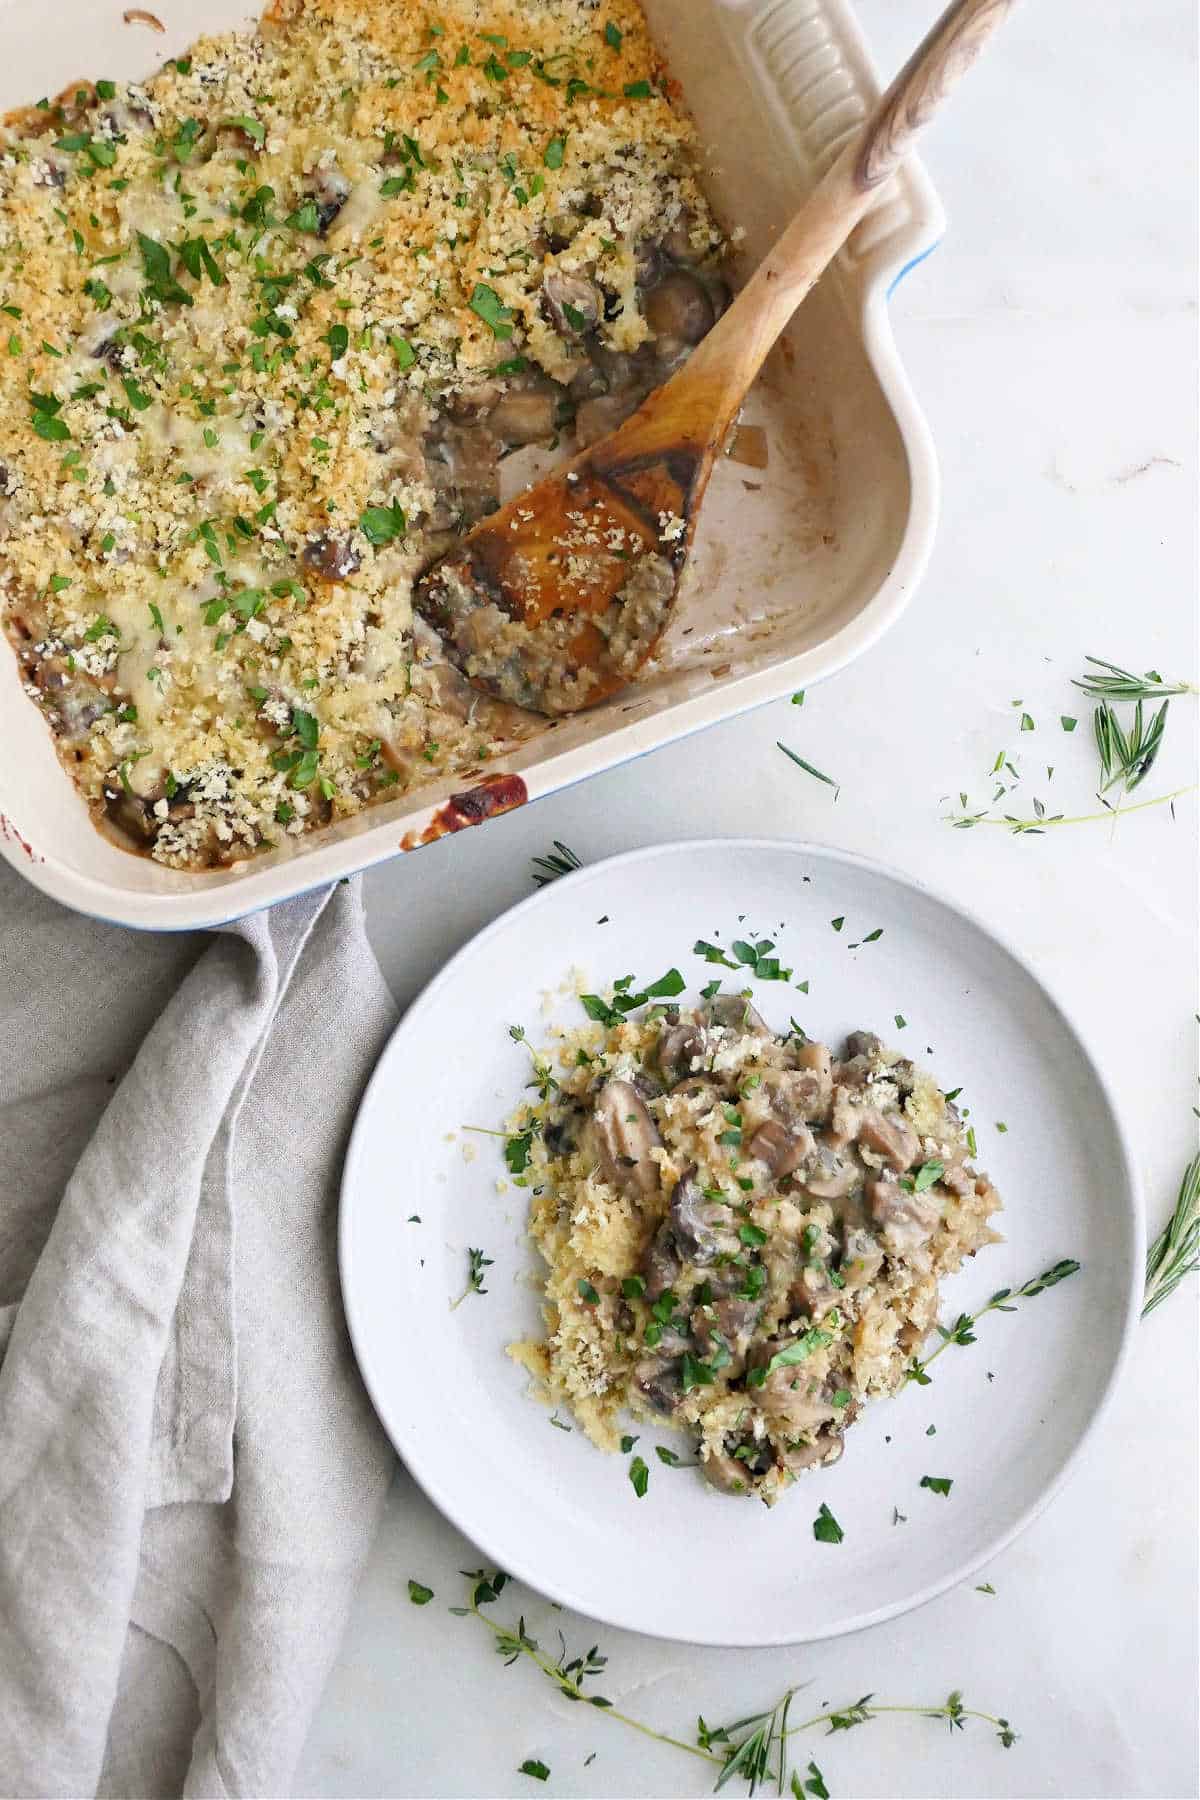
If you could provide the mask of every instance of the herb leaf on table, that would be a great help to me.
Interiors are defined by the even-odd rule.
[[[714,1792],[722,1792],[731,1782],[741,1782],[752,1796],[770,1781],[780,1796],[789,1790],[795,1799],[828,1800],[829,1791],[823,1773],[814,1761],[807,1762],[806,1779],[790,1766],[790,1738],[824,1727],[825,1736],[847,1731],[885,1714],[903,1714],[933,1720],[946,1720],[951,1730],[962,1730],[969,1719],[991,1724],[1001,1744],[1008,1749],[1018,1737],[1007,1718],[967,1707],[957,1689],[940,1705],[881,1704],[870,1694],[843,1708],[827,1706],[797,1724],[790,1723],[790,1713],[798,1689],[791,1686],[773,1706],[721,1726],[709,1726],[702,1714],[697,1720],[695,1743],[658,1730],[618,1708],[604,1696],[586,1691],[586,1682],[605,1671],[608,1660],[596,1644],[582,1654],[569,1655],[563,1634],[558,1632],[559,1654],[553,1658],[529,1631],[523,1613],[513,1629],[482,1610],[495,1602],[510,1579],[500,1570],[488,1577],[483,1570],[461,1571],[470,1584],[470,1604],[448,1608],[455,1616],[477,1618],[493,1636],[495,1650],[508,1667],[522,1659],[531,1662],[565,1699],[598,1709],[626,1728],[711,1765],[716,1772]],[[522,1764],[522,1773],[536,1773]]]
[[[1147,1257],[1143,1319],[1169,1296],[1187,1276],[1200,1270],[1200,1155],[1188,1164],[1171,1218],[1150,1247]]]

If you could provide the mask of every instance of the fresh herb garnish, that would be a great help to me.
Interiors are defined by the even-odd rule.
[[[1102,675],[1088,673],[1081,679],[1074,680],[1072,684],[1091,696],[1110,700],[1153,701],[1182,695],[1195,694],[1199,691],[1195,685],[1185,681],[1167,681],[1154,669],[1139,675],[1106,661],[1090,656],[1083,659],[1095,669],[1108,671]]]
[[[826,1706],[797,1724],[789,1723],[795,1689],[789,1689],[773,1707],[722,1726],[710,1726],[701,1715],[697,1720],[695,1742],[660,1732],[618,1708],[603,1696],[585,1691],[585,1681],[603,1672],[608,1662],[597,1646],[570,1658],[561,1635],[559,1656],[553,1660],[529,1633],[522,1615],[513,1628],[490,1617],[481,1609],[492,1604],[509,1581],[504,1572],[463,1571],[471,1586],[469,1604],[448,1609],[456,1616],[477,1618],[493,1636],[496,1651],[507,1667],[522,1659],[532,1663],[565,1699],[598,1708],[619,1724],[715,1768],[717,1793],[737,1777],[754,1792],[770,1779],[782,1795],[788,1787],[796,1800],[800,1777],[790,1769],[789,1740],[797,1734],[823,1728],[826,1736],[848,1731],[879,1717],[897,1713],[949,1723],[951,1730],[961,1730],[971,1718],[992,1726],[1005,1749],[1017,1742],[1017,1733],[1006,1718],[966,1707],[961,1692],[954,1690],[941,1705],[901,1705],[877,1703],[871,1692],[841,1708]],[[815,1761],[807,1764],[809,1778],[800,1791],[816,1800],[825,1800],[828,1790]]]
[[[600,1295],[592,1283],[581,1277],[577,1282],[577,1290],[584,1303],[590,1306],[597,1306],[600,1302]]]
[[[533,880],[536,886],[543,887],[559,877],[579,869],[583,865],[575,852],[559,840],[553,840],[553,853],[532,858]]]
[[[407,1584],[409,1598],[411,1603],[418,1606],[425,1606],[434,1596],[433,1589],[409,1577]]]
[[[928,1385],[932,1379],[927,1372],[929,1366],[951,1343],[965,1348],[975,1342],[974,1327],[983,1316],[992,1311],[1012,1312],[1016,1310],[1011,1301],[1034,1298],[1080,1270],[1080,1263],[1071,1259],[1063,1259],[1016,1289],[1004,1288],[993,1294],[986,1304],[973,1314],[960,1314],[951,1327],[935,1326],[942,1341],[924,1361],[913,1357],[906,1371],[906,1379],[914,1381],[919,1385]]]
[[[949,1497],[953,1483],[953,1478],[935,1477],[926,1475],[921,1478],[919,1486],[945,1497]]]
[[[486,1268],[493,1266],[493,1259],[487,1258],[479,1248],[468,1248],[469,1268],[467,1285],[462,1294],[451,1303],[451,1310],[455,1310],[470,1293],[485,1295],[488,1291],[483,1285]]]
[[[826,1504],[822,1502],[817,1516],[812,1525],[813,1536],[818,1541],[835,1544],[842,1543],[844,1536],[844,1531]]]
[[[549,1778],[550,1768],[542,1761],[535,1759],[526,1759],[519,1767],[518,1772],[544,1782]]]
[[[795,764],[811,776],[834,789],[835,797],[840,794],[840,784],[807,761],[781,742],[777,740],[777,747]]]
[[[734,940],[731,947],[739,964],[748,968],[753,977],[765,981],[781,980],[790,981],[793,970],[781,967],[778,958],[770,954],[776,947],[772,940],[765,939],[752,943],[741,940]]]
[[[505,306],[492,288],[482,283],[477,283],[468,303],[469,307],[491,330],[495,338],[504,340],[512,336],[513,327],[510,321],[513,315],[511,309]]]
[[[1185,1278],[1200,1269],[1200,1155],[1191,1161],[1185,1172],[1175,1207],[1167,1224],[1155,1239],[1147,1254],[1143,1318],[1172,1294]]]
[[[371,544],[376,547],[381,547],[404,535],[406,531],[406,517],[398,502],[394,498],[388,507],[375,506],[366,508],[359,519],[360,528]]]
[[[832,1333],[812,1327],[781,1350],[774,1353],[766,1365],[750,1371],[746,1378],[748,1386],[762,1387],[768,1378],[779,1369],[796,1365],[806,1360],[818,1349],[832,1343]]]
[[[640,1455],[633,1457],[629,1470],[629,1479],[638,1498],[644,1497],[648,1488],[649,1470],[647,1465]]]
[[[672,968],[662,977],[636,992],[630,991],[633,977],[625,977],[615,983],[611,1004],[596,994],[582,994],[579,1001],[590,1018],[609,1027],[620,1024],[626,1015],[651,1000],[674,997],[683,991],[686,984],[677,969]]]
[[[58,416],[63,402],[54,397],[30,392],[29,399],[32,410],[32,426],[36,435],[49,442],[66,441],[71,437],[70,429]]]
[[[524,1173],[528,1166],[530,1151],[534,1134],[532,1128],[524,1132],[507,1138],[504,1145],[504,1158],[510,1172],[516,1175]]]
[[[700,938],[693,946],[693,954],[702,957],[706,962],[719,964],[728,968],[736,970],[739,966],[736,962],[729,959],[719,947]]]

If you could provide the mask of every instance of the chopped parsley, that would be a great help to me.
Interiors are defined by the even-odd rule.
[[[814,1539],[821,1542],[838,1544],[843,1541],[844,1531],[826,1504],[822,1502],[817,1516],[812,1525]]]
[[[926,1475],[921,1478],[919,1486],[947,1498],[950,1494],[953,1483],[953,1478],[934,1477]]]
[[[486,284],[476,283],[468,304],[470,308],[491,330],[496,339],[506,339],[512,336],[512,311],[504,305],[494,290]]]

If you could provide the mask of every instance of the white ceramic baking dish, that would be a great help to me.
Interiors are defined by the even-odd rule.
[[[134,927],[177,929],[218,923],[351,873],[833,673],[873,643],[903,610],[927,561],[937,512],[937,473],[932,444],[896,352],[885,302],[900,277],[935,246],[944,226],[941,208],[922,169],[914,162],[886,188],[771,357],[743,417],[764,430],[767,468],[726,460],[713,477],[675,619],[660,655],[637,686],[590,713],[556,724],[502,761],[503,778],[454,797],[464,781],[440,781],[237,867],[203,874],[180,873],[118,848],[98,832],[56,758],[48,728],[19,685],[15,658],[0,642],[0,851],[32,881],[71,907]],[[742,256],[755,262],[862,117],[878,89],[860,32],[844,0],[644,0],[648,21],[700,125],[708,189],[726,225],[743,227]],[[42,0],[8,0],[0,12],[0,109],[26,103],[82,77],[141,77],[202,33],[249,23],[247,0],[150,0],[163,31],[124,18],[121,0],[58,0],[51,23]]]

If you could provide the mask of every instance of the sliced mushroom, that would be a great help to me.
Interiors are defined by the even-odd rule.
[[[786,1468],[797,1473],[812,1467],[832,1465],[840,1459],[844,1451],[844,1439],[841,1429],[831,1427],[818,1432],[815,1438],[810,1441],[803,1440],[788,1445],[782,1454],[781,1460]]]
[[[859,1057],[873,1058],[883,1049],[882,1040],[874,1033],[864,1030],[858,1030],[848,1035],[843,1052],[843,1061]]]
[[[749,1157],[763,1162],[771,1176],[777,1179],[791,1173],[801,1165],[814,1148],[814,1139],[803,1123],[790,1129],[776,1120],[767,1120],[755,1131],[746,1148]]]
[[[698,262],[701,258],[692,245],[690,233],[691,223],[691,214],[684,210],[662,239],[662,249],[673,262],[687,264]]]
[[[642,390],[636,387],[602,394],[586,400],[577,408],[574,421],[575,438],[580,447],[585,448],[616,430],[636,411],[642,397]]]
[[[766,1376],[764,1383],[755,1390],[756,1404],[775,1432],[796,1438],[817,1431],[835,1421],[835,1412],[830,1401],[822,1397],[821,1384],[808,1373],[804,1363],[780,1366]],[[749,1359],[751,1365],[760,1368],[769,1367],[772,1357],[795,1340],[774,1338],[752,1346]]]
[[[700,1266],[710,1265],[721,1255],[735,1256],[740,1248],[739,1241],[732,1228],[730,1208],[723,1202],[707,1199],[695,1179],[695,1168],[683,1174],[674,1189],[669,1206],[669,1217],[672,1236],[682,1258]]]
[[[716,995],[704,1003],[704,1013],[713,1025],[760,1037],[771,1037],[771,1032],[765,1021],[748,999],[741,995]]]
[[[843,1223],[842,1236],[842,1249],[839,1267],[839,1273],[847,1290],[857,1289],[873,1282],[882,1266],[883,1250],[877,1239],[864,1228]]]
[[[807,1070],[769,1070],[764,1072],[762,1079],[762,1093],[773,1116],[791,1130],[822,1118],[824,1092],[820,1078],[815,1072]]]
[[[817,1320],[835,1303],[839,1291],[832,1281],[827,1266],[822,1263],[806,1262],[788,1289],[788,1305],[792,1313],[810,1320]]]
[[[964,1198],[977,1191],[977,1177],[960,1163],[947,1165],[939,1177],[939,1185],[960,1198]]]
[[[852,1192],[860,1179],[860,1170],[853,1158],[840,1155],[838,1150],[826,1143],[818,1142],[799,1180],[802,1191],[813,1198],[832,1201],[844,1198]]]
[[[557,332],[564,337],[578,337],[594,328],[600,318],[602,299],[599,289],[587,278],[555,270],[546,276],[541,287],[546,309]]]
[[[861,1114],[858,1129],[858,1142],[886,1160],[895,1171],[904,1172],[916,1162],[920,1154],[920,1144],[916,1134],[905,1120],[895,1115],[886,1115],[870,1107]]]
[[[303,555],[304,564],[324,580],[334,583],[345,581],[358,570],[361,564],[361,558],[354,544],[347,538],[340,538],[330,534],[325,534],[306,545]]]
[[[437,497],[429,522],[434,530],[467,526],[499,506],[498,439],[481,424],[459,425],[443,419],[436,422],[425,438],[426,473]]]
[[[632,1376],[632,1385],[648,1405],[656,1411],[668,1413],[676,1409],[683,1399],[680,1359],[646,1358],[635,1365]]]
[[[648,1198],[660,1190],[660,1169],[651,1152],[662,1147],[662,1140],[645,1104],[630,1082],[613,1078],[604,1084],[597,1099],[592,1121],[592,1130],[599,1162],[605,1179],[623,1191],[640,1198]]]
[[[702,1472],[711,1485],[728,1494],[752,1495],[758,1491],[762,1481],[775,1467],[774,1451],[768,1439],[757,1440],[750,1436],[735,1437],[730,1434],[719,1449],[706,1444],[701,1459]]]
[[[504,395],[488,416],[489,429],[507,445],[523,445],[549,441],[555,433],[555,395],[549,390],[513,389]]]
[[[589,1112],[580,1102],[572,1101],[565,1104],[560,1115],[544,1128],[543,1140],[550,1155],[556,1157],[568,1156],[578,1147]]]
[[[941,1211],[936,1195],[930,1192],[920,1194],[903,1189],[896,1180],[885,1176],[868,1177],[865,1189],[865,1195],[871,1218],[880,1229],[886,1248],[894,1254],[910,1251],[926,1243],[939,1222]]]
[[[313,182],[313,195],[317,204],[317,223],[318,235],[324,236],[346,202],[351,192],[351,183],[341,172],[335,169],[318,169]]]
[[[691,1316],[692,1333],[702,1359],[707,1361],[723,1346],[731,1358],[725,1370],[731,1378],[736,1378],[742,1371],[754,1328],[762,1309],[760,1303],[728,1297],[695,1309]]]
[[[700,342],[715,322],[716,314],[712,299],[705,285],[695,276],[678,268],[643,296],[642,309],[647,324],[657,338],[673,338],[690,345]]]
[[[694,1072],[703,1059],[706,1051],[706,1041],[701,1027],[692,1019],[667,1025],[660,1035],[656,1049],[657,1065],[666,1080],[674,1086]]]
[[[657,1300],[672,1286],[681,1273],[682,1265],[671,1231],[669,1221],[663,1221],[643,1253],[641,1267],[646,1283],[646,1298],[652,1302]]]
[[[726,1096],[727,1090],[715,1075],[704,1073],[686,1076],[672,1088],[672,1096],[707,1102],[708,1111]]]

